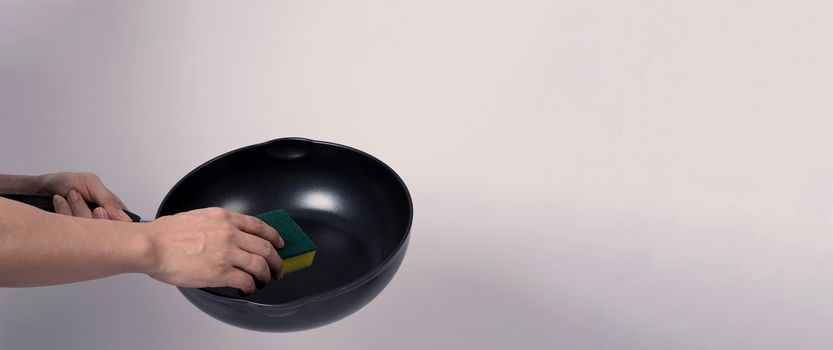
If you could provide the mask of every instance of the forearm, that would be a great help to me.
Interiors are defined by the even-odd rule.
[[[26,287],[59,284],[100,278],[121,273],[146,272],[149,268],[152,254],[149,241],[145,233],[146,225],[105,220],[96,220],[65,216],[46,212],[12,201],[0,198],[0,287]]]
[[[38,181],[39,177],[38,176],[20,175],[12,175],[0,174],[0,193],[11,194],[34,194],[40,190]]]

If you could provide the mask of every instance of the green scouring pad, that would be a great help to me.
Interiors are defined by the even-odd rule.
[[[285,211],[281,210],[275,210],[257,215],[256,217],[277,230],[284,241],[285,246],[276,250],[283,261],[283,270],[284,274],[292,272],[311,266],[317,249],[314,243]]]

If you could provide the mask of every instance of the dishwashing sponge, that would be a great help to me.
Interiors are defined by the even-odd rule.
[[[281,210],[275,210],[257,215],[256,217],[277,230],[284,241],[285,246],[276,250],[283,261],[283,272],[284,274],[296,271],[311,266],[317,249],[314,243],[285,211]]]

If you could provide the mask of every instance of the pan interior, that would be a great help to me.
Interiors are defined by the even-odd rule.
[[[315,243],[318,249],[312,266],[286,275],[283,280],[270,282],[266,287],[247,297],[240,297],[234,288],[203,288],[210,293],[267,304],[279,304],[335,289],[359,278],[383,263],[394,252],[406,235],[410,219],[411,206],[407,191],[397,176],[381,162],[365,154],[339,145],[295,140],[278,140],[271,143],[249,147],[215,158],[188,175],[173,188],[160,207],[159,216],[208,207],[220,207],[250,215],[254,215],[276,209],[282,209],[289,213]]]

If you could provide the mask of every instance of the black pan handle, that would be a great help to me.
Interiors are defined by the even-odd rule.
[[[46,195],[11,194],[0,194],[1,197],[13,200],[36,207],[43,210],[51,212],[55,212],[52,196]],[[140,216],[127,210],[123,211],[130,217],[132,221],[137,222],[141,220]],[[92,210],[99,206],[95,203],[87,202],[88,207]]]

